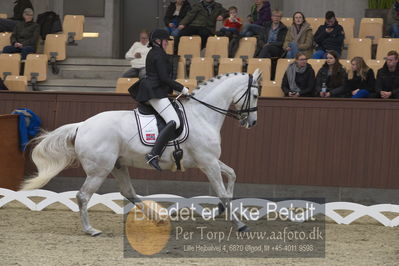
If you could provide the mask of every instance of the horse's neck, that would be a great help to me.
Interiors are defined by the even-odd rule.
[[[198,99],[206,103],[224,110],[228,110],[232,103],[233,97],[238,91],[241,84],[237,84],[239,75],[235,78],[227,78],[217,85],[213,87],[205,87],[200,89],[202,90],[198,98]],[[215,127],[217,131],[220,131],[223,125],[226,116],[215,111],[199,103],[193,101],[194,105],[193,110],[196,114],[196,116],[200,116],[204,118],[207,122]]]

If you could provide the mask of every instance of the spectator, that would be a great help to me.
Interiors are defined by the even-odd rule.
[[[180,23],[178,29],[181,31],[175,39],[174,46],[174,53],[177,54],[178,47],[181,36],[186,36],[197,35],[201,36],[201,47],[205,48],[207,40],[209,36],[215,33],[216,26],[216,22],[228,17],[228,12],[221,4],[216,2],[213,0],[203,0],[198,3],[194,4],[191,9]]]
[[[265,43],[261,49],[259,53],[258,58],[262,58],[281,57],[283,51],[282,47],[288,30],[286,26],[281,22],[282,14],[281,10],[274,10],[272,13],[272,21],[266,23],[264,31],[261,36],[261,40],[257,42],[262,44]]]
[[[313,54],[313,59],[322,59],[326,57],[327,51],[331,50],[335,51],[338,55],[340,57],[342,50],[345,36],[343,26],[339,25],[337,20],[333,11],[328,11],[325,16],[325,24],[320,26],[314,36],[314,40],[317,45],[317,51]]]
[[[170,35],[174,36],[175,37],[178,35],[179,31],[178,27],[180,23],[180,22],[186,15],[191,8],[191,6],[189,2],[185,0],[176,0],[175,2],[171,2],[166,12],[164,19],[165,24]]]
[[[230,39],[229,47],[228,57],[233,58],[238,47],[239,39],[239,33],[241,29],[242,25],[241,19],[237,17],[238,10],[237,7],[233,6],[228,9],[229,11],[229,18],[225,19],[224,24],[224,26],[215,34],[218,36],[226,36]]]
[[[7,46],[3,48],[3,53],[21,53],[21,57],[24,61],[29,53],[35,53],[37,43],[39,39],[40,31],[40,26],[33,21],[33,10],[29,8],[26,8],[23,13],[24,20],[17,23],[11,36],[11,46]]]
[[[146,74],[145,64],[147,55],[151,48],[148,47],[149,39],[148,31],[144,30],[140,34],[140,41],[134,43],[125,56],[126,59],[130,60],[131,68],[123,74],[123,78],[134,78],[138,77],[140,78],[144,78]]]
[[[399,55],[397,51],[390,51],[387,55],[386,62],[382,68],[378,70],[376,86],[377,96],[378,96],[384,99],[392,98],[399,99],[399,65],[398,63],[399,59]]]
[[[351,61],[351,69],[349,70],[348,79],[346,83],[347,91],[351,92],[352,98],[363,98],[374,97],[376,96],[375,91],[375,77],[374,72],[365,62],[362,57],[354,57]]]
[[[389,34],[392,38],[399,38],[399,0],[396,0],[393,5],[389,12],[387,20],[387,23]]]
[[[316,88],[315,86],[316,95],[322,97],[347,97],[348,93],[346,89],[345,82],[347,79],[347,75],[345,70],[339,61],[339,57],[337,52],[333,51],[329,51],[327,54],[327,58],[326,62],[323,66],[318,72],[316,78]]]
[[[249,22],[244,28],[241,34],[242,37],[250,37],[256,35],[261,35],[264,30],[264,28],[265,24],[271,20],[271,11],[270,2],[265,0],[255,0],[255,4],[252,6],[251,10],[251,14],[248,16]]]
[[[295,62],[289,65],[284,75],[282,83],[282,89],[285,95],[289,97],[312,97],[314,94],[315,77],[315,73],[311,65],[307,63],[307,58],[305,54],[301,52],[298,52],[295,58]]]
[[[10,19],[0,19],[0,32],[13,32],[14,28],[18,21],[22,21],[24,20],[23,15],[23,11],[27,8],[34,10],[32,3],[28,0],[16,0],[14,3],[14,10],[13,8],[14,14]]]
[[[307,58],[311,57],[313,53],[313,35],[311,27],[309,23],[307,23],[304,14],[301,12],[295,12],[293,16],[293,21],[292,25],[288,29],[288,33],[287,33],[283,47],[283,49],[287,51],[287,58],[295,58],[297,53],[301,52],[305,54]]]
[[[224,20],[224,25],[217,34],[219,36],[226,36],[230,38],[234,35],[238,35],[241,29],[242,25],[241,19],[237,17],[238,13],[238,11],[237,7],[233,6],[228,9],[229,11],[229,17]]]

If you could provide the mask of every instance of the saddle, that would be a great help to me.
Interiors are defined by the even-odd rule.
[[[140,104],[138,108],[134,110],[136,120],[140,139],[143,145],[149,146],[153,146],[155,142],[160,131],[166,126],[166,122],[162,118],[151,105],[144,104]],[[166,146],[177,146],[187,140],[189,133],[189,129],[186,115],[184,107],[180,101],[171,101],[173,106],[177,113],[180,120],[180,127],[175,131],[175,135],[173,137]]]

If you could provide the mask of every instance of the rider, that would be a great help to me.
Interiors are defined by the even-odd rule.
[[[165,51],[168,45],[168,40],[170,40],[168,31],[161,29],[155,29],[150,35],[150,41],[149,46],[152,47],[147,56],[146,61],[146,73],[147,77],[141,80],[133,90],[134,98],[141,103],[149,103],[165,121],[166,125],[161,132],[160,132],[151,152],[146,155],[146,160],[151,166],[160,171],[162,171],[158,163],[162,152],[172,135],[180,126],[180,120],[167,95],[174,90],[180,92],[184,95],[189,95],[189,90],[185,87],[171,78],[172,66]]]

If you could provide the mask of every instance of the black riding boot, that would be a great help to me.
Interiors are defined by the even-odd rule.
[[[153,147],[151,152],[145,156],[146,159],[149,164],[156,169],[160,171],[162,170],[159,165],[158,162],[159,162],[159,158],[165,146],[171,139],[176,128],[176,124],[175,121],[170,121],[162,130],[159,134]]]

